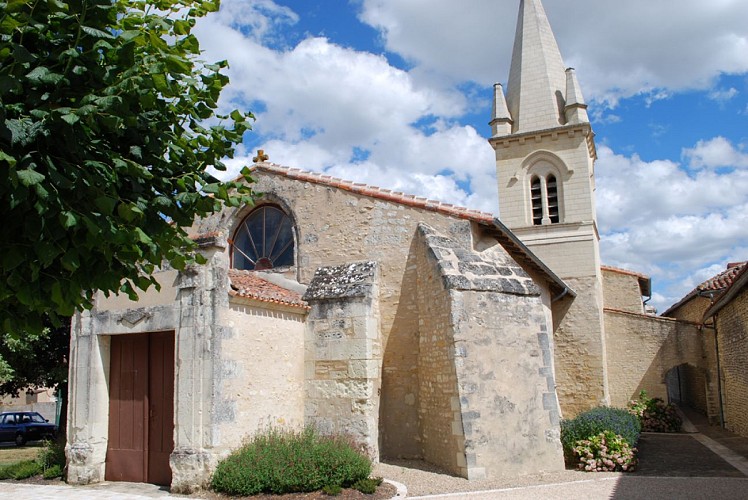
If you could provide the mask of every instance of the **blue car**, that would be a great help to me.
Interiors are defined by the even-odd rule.
[[[6,442],[13,441],[17,446],[22,446],[28,441],[32,441],[46,439],[54,439],[57,430],[57,426],[50,423],[37,412],[27,411],[17,411],[15,412],[6,412],[0,413],[0,442]]]

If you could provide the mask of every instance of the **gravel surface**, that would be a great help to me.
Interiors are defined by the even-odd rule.
[[[593,478],[589,473],[570,470],[548,473],[543,473],[511,478],[476,481],[469,481],[463,478],[451,476],[438,468],[425,462],[416,460],[391,460],[386,463],[379,463],[374,466],[373,475],[383,477],[404,484],[408,490],[408,497],[434,494],[438,494],[520,487],[539,484],[562,483],[577,481],[587,481]],[[622,473],[594,473],[594,479],[621,477]]]

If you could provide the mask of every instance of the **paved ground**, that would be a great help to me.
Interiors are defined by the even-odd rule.
[[[748,439],[737,436],[718,427],[710,427],[703,416],[686,411],[692,433],[672,435],[642,434],[639,446],[640,469],[636,472],[625,474],[610,473],[588,474],[571,471],[528,477],[506,482],[468,482],[462,479],[435,473],[426,467],[416,470],[384,463],[377,472],[406,485],[409,498],[442,500],[549,499],[583,498],[588,499],[697,499],[742,500],[748,498]],[[32,485],[0,481],[0,497],[16,500],[42,500],[55,499],[78,500],[144,500],[152,498],[185,500],[190,497],[171,495],[165,490],[153,485],[125,483],[106,483],[84,487],[73,487],[62,484],[52,485]]]

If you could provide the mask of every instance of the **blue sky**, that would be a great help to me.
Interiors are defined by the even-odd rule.
[[[255,150],[263,147],[273,162],[390,188],[496,213],[498,209],[493,152],[487,142],[492,83],[507,80],[519,0],[223,0],[221,11],[200,21],[196,30],[207,60],[229,59],[231,83],[222,96],[222,107],[253,110],[258,120],[236,159],[230,162],[231,175],[250,162]],[[593,119],[599,157],[596,167],[598,219],[603,263],[646,273],[653,277],[654,304],[661,312],[703,280],[721,271],[728,262],[748,259],[748,2],[741,0],[702,1],[634,0],[623,2],[592,0],[543,0],[566,65],[575,67]]]

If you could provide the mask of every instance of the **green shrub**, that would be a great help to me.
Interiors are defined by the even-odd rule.
[[[361,479],[352,485],[352,489],[353,488],[365,494],[371,494],[375,493],[377,488],[382,482],[382,478],[364,478],[366,479]]]
[[[322,492],[326,495],[331,496],[335,496],[339,495],[342,491],[342,487],[338,485],[328,485],[324,487],[323,486]]]
[[[641,390],[638,400],[632,400],[629,404],[629,412],[636,416],[640,420],[642,431],[647,432],[680,432],[682,424],[682,420],[677,413],[675,406],[671,404],[665,404],[661,398],[649,398],[645,390]]]
[[[299,492],[309,492],[336,485],[347,487],[359,480],[367,478],[371,472],[371,460],[356,450],[349,442],[342,438],[321,436],[315,429],[307,428],[300,432],[284,431],[272,428],[259,434],[218,464],[210,485],[216,491],[232,495],[248,496],[263,493],[281,494]]]
[[[621,436],[609,431],[605,431],[588,439],[578,440],[573,448],[574,455],[577,462],[578,469],[591,472],[612,471],[610,472],[634,471],[637,462],[635,456],[636,450]]]
[[[43,471],[43,479],[54,479],[62,476],[63,468],[59,465],[53,465]]]
[[[61,470],[63,470],[66,464],[65,451],[65,446],[64,442],[51,441],[47,441],[44,447],[41,451],[37,459],[37,461],[44,471],[50,468],[57,466]]]
[[[561,421],[561,437],[566,463],[572,467],[575,463],[575,457],[573,449],[578,441],[588,439],[606,431],[610,431],[621,437],[633,448],[638,441],[641,428],[638,418],[630,413],[625,409],[606,407],[597,407],[582,413],[573,419]]]
[[[0,479],[25,479],[42,473],[42,469],[36,460],[26,460],[0,467]]]

